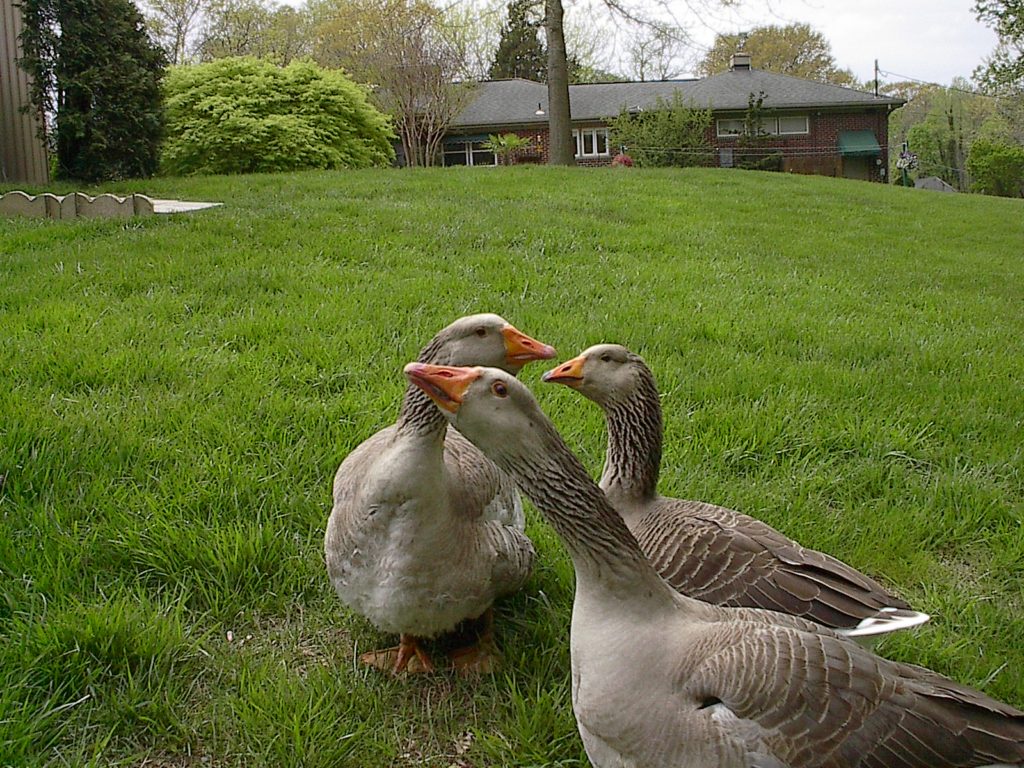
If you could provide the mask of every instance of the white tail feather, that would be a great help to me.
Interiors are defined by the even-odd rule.
[[[888,607],[882,609],[876,614],[862,620],[856,627],[837,630],[841,634],[850,638],[872,637],[921,625],[929,621],[930,616],[924,613],[907,609],[901,609]]]

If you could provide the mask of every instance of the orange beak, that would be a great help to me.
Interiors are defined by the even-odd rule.
[[[409,381],[424,391],[440,408],[451,413],[457,413],[465,391],[480,374],[478,369],[448,366],[441,366],[423,363],[414,362],[406,365],[404,371]]]
[[[586,359],[584,356],[578,356],[543,374],[542,381],[549,383],[559,383],[571,387],[577,387],[584,379],[583,369]]]
[[[556,355],[555,349],[551,346],[543,343],[526,335],[511,325],[506,325],[501,331],[505,344],[507,364],[515,366],[521,366],[531,361],[553,359]]]

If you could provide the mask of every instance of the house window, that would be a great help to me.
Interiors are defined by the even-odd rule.
[[[497,165],[497,158],[495,153],[485,148],[483,142],[475,142],[468,145],[468,149],[470,156],[470,164],[475,166],[486,165],[492,166]]]
[[[605,128],[588,128],[586,129],[575,129],[573,133],[576,149],[576,157],[596,157],[609,155],[609,130]]]
[[[479,141],[475,142],[465,141],[461,142],[445,143],[443,162],[445,166],[467,165],[472,166],[493,166],[497,164],[496,154],[484,148],[484,142]]]
[[[809,122],[807,116],[786,116],[777,118],[778,124],[778,133],[782,135],[801,134],[805,134],[809,133]]]
[[[744,131],[744,120],[741,118],[733,118],[729,119],[719,119],[717,122],[717,137],[732,137],[741,135]]]
[[[465,143],[453,143],[445,146],[444,151],[443,163],[445,166],[468,165],[469,161],[467,156]]]
[[[805,134],[809,133],[809,121],[807,116],[785,116],[781,117],[771,117],[762,119],[758,129],[761,136],[789,135]],[[745,120],[741,118],[728,118],[717,120],[717,136],[721,138],[738,137],[743,135],[745,131]]]

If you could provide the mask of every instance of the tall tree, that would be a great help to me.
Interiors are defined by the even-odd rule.
[[[307,11],[263,0],[205,0],[207,5],[204,16],[204,23],[197,46],[198,58],[204,62],[226,57],[251,56],[283,65],[311,54],[310,33],[311,21]]]
[[[642,81],[651,80],[666,80],[678,77],[683,71],[681,59],[686,50],[685,33],[681,30],[663,26],[644,26],[639,28],[629,43],[627,54],[631,72],[635,79]]]
[[[562,0],[545,0],[545,32],[547,36],[548,61],[549,138],[550,142],[549,159],[550,164],[574,164],[574,150],[571,125],[571,114],[568,91],[569,73],[569,63],[566,51],[564,28],[564,9]],[[662,10],[671,16],[680,4],[669,0],[657,0],[653,3],[644,3],[639,0],[604,0],[604,5],[612,16],[637,24],[658,25],[658,21],[652,18],[648,9]],[[695,15],[711,5],[731,5],[735,0],[684,0],[682,6]]]
[[[973,143],[996,113],[994,100],[969,93],[966,80],[958,80],[949,88],[931,86],[919,90],[908,103],[893,113],[890,119],[890,146],[897,146],[906,140],[918,159],[917,176],[938,176],[961,191],[967,191],[971,185],[966,170],[966,161]]]
[[[508,4],[508,14],[506,23],[502,27],[500,40],[489,74],[490,79],[513,78],[522,78],[542,82],[546,80],[547,66],[547,56],[544,46],[539,37],[542,21],[534,16],[537,6],[535,0],[511,0]]]
[[[461,51],[463,58],[457,78],[464,81],[480,81],[488,78],[500,37],[503,23],[505,4],[504,0],[485,0],[481,2],[447,4],[442,10],[440,28],[455,50]]]
[[[547,80],[549,124],[549,165],[575,165],[575,143],[572,135],[569,90],[569,66],[564,33],[564,11],[561,0],[546,0],[545,26],[548,52],[548,76]]]
[[[838,68],[831,52],[831,46],[822,34],[814,30],[807,24],[798,23],[785,26],[772,25],[756,27],[747,34],[718,34],[713,45],[698,66],[698,73],[705,76],[728,70],[731,55],[742,49],[750,55],[755,68],[843,86],[852,87],[856,85],[856,79],[850,71]]]
[[[323,66],[342,67],[360,81],[373,85],[372,97],[384,111],[392,115],[397,133],[401,139],[406,162],[410,165],[432,165],[437,159],[441,142],[450,122],[465,105],[468,95],[467,86],[456,83],[465,58],[457,40],[447,33],[442,12],[424,0],[351,0],[339,6],[329,0],[323,0],[312,10],[318,20],[314,56]]]
[[[23,0],[22,9],[25,26],[21,38],[24,54],[21,64],[33,77],[32,103],[41,113],[54,115],[55,145],[58,177],[94,181],[151,175],[156,170],[162,126],[162,101],[160,85],[166,63],[163,51],[147,37],[142,15],[130,0]]]
[[[147,0],[143,7],[149,28],[154,37],[162,46],[171,64],[185,64],[189,57],[189,44],[204,5],[204,0]]]
[[[607,59],[607,38],[615,34],[615,30],[609,30],[601,17],[591,13],[574,13],[565,18],[564,33],[568,62],[569,84],[617,81],[626,79],[608,70]]]
[[[1024,89],[1024,0],[976,0],[974,8],[979,20],[990,26],[996,31],[999,41],[996,49],[985,65],[975,72],[975,77],[980,83],[993,90],[1015,92],[1019,95]]]

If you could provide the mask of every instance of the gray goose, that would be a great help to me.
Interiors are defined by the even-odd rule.
[[[757,609],[716,606],[681,595],[659,576],[618,514],[542,412],[528,389],[513,377],[496,369],[447,367],[411,363],[404,368],[408,378],[428,392],[453,425],[503,469],[549,521],[569,551],[577,578],[570,639],[572,704],[585,749],[595,768],[956,768],[1024,766],[1024,713],[924,668],[887,660],[820,624],[786,614]]]
[[[434,664],[418,640],[448,632],[464,620],[485,616],[484,642],[457,655],[456,666],[466,670],[487,670],[491,664],[491,605],[495,598],[516,591],[528,577],[534,556],[533,546],[523,532],[525,519],[515,484],[453,429],[418,387],[408,386],[397,422],[373,435],[351,451],[338,468],[333,485],[333,504],[325,536],[325,560],[330,579],[342,602],[383,631],[400,634],[399,647],[363,653],[361,662],[396,673],[434,670]],[[521,333],[498,315],[482,314],[461,318],[438,333],[420,353],[420,360],[441,363],[490,364],[516,374],[528,361],[553,358],[555,349]]]
[[[677,590],[688,596],[720,605],[764,608],[807,618],[851,636],[870,637],[924,623],[930,616],[916,611],[872,579],[831,556],[804,547],[763,522],[734,510],[702,502],[663,497],[657,492],[663,433],[660,399],[653,374],[640,356],[617,344],[599,344],[544,374],[543,381],[566,385],[598,404],[604,411],[607,424],[607,452],[600,486],[658,572]]]

